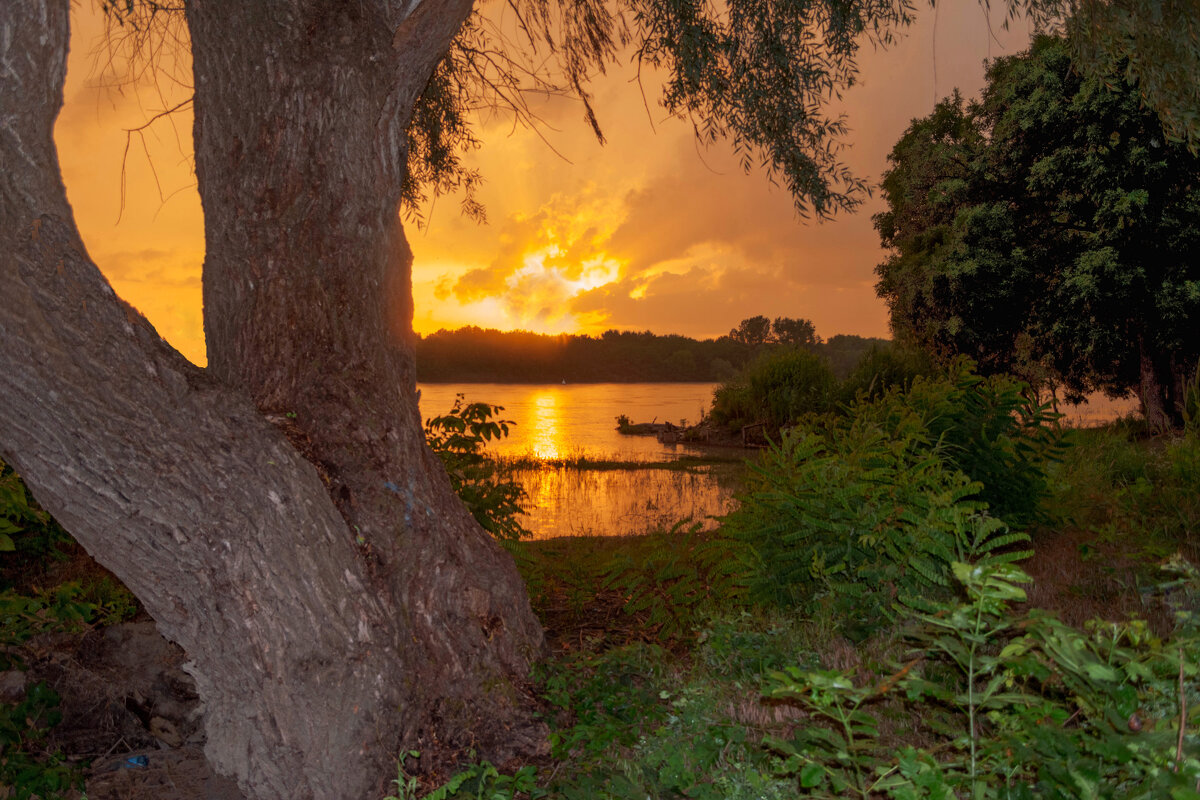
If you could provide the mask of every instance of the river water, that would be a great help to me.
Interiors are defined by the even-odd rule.
[[[682,446],[659,444],[654,436],[625,436],[616,432],[616,416],[624,414],[635,422],[696,422],[710,406],[715,383],[499,384],[479,383],[475,384],[420,384],[420,407],[424,418],[447,412],[460,392],[467,402],[485,402],[505,407],[499,417],[516,422],[507,438],[488,447],[498,455],[531,457],[548,460],[585,456],[595,459],[638,461],[664,461],[692,451]]]
[[[467,402],[485,402],[505,407],[499,418],[513,421],[508,438],[487,445],[491,454],[508,457],[529,457],[543,462],[584,457],[588,459],[663,464],[687,455],[704,455],[703,450],[683,445],[663,445],[652,436],[625,436],[616,432],[616,416],[624,414],[635,422],[695,422],[710,405],[714,383],[637,383],[633,384],[420,384],[420,407],[424,418],[448,412],[460,392]],[[538,538],[574,535],[632,535],[670,528],[679,523],[713,525],[711,517],[731,510],[741,464],[693,466],[678,468],[579,469],[568,465],[545,464],[539,468],[514,470],[512,476],[523,484],[530,498],[522,522]],[[721,458],[739,459],[743,451],[721,452]]]

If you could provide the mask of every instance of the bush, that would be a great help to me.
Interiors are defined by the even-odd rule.
[[[977,497],[988,505],[990,513],[1013,527],[1024,527],[1042,517],[1041,503],[1049,495],[1048,465],[1060,459],[1065,451],[1063,432],[1049,402],[1038,402],[1026,384],[1007,375],[979,376],[968,358],[955,359],[944,377],[917,376],[905,392],[894,388],[874,401],[863,401],[850,410],[852,416],[875,419],[884,430],[894,430],[904,416],[914,413],[941,456],[982,486]]]
[[[890,622],[897,597],[949,596],[951,562],[965,558],[978,531],[997,532],[1004,526],[972,498],[981,487],[937,455],[918,417],[910,411],[906,423],[889,432],[870,419],[858,418],[840,424],[832,435],[798,427],[768,449],[758,464],[752,465],[751,491],[740,497],[740,507],[725,519],[726,531],[748,543],[758,557],[750,586],[751,598],[783,606],[805,606],[818,602],[829,604],[848,638],[861,639]]]
[[[1048,412],[1020,395],[1021,384],[1006,378],[981,379],[964,360],[947,379],[917,378],[907,393],[894,388],[875,400],[861,399],[840,418],[812,419],[793,428],[752,467],[750,490],[740,497],[740,508],[726,518],[727,532],[748,544],[758,556],[750,588],[751,598],[786,606],[821,603],[841,619],[850,638],[865,636],[888,622],[897,597],[945,597],[951,585],[950,564],[964,560],[986,539],[990,547],[1011,544],[1021,535],[1003,533],[1006,523],[1032,519],[1048,486],[1046,462],[1061,450],[1059,434]]]
[[[836,381],[826,361],[810,351],[790,348],[779,348],[764,353],[747,366],[735,379],[719,387],[714,393],[712,417],[717,423],[733,428],[756,423],[765,423],[771,432],[776,432],[807,414],[827,412],[834,406]]]

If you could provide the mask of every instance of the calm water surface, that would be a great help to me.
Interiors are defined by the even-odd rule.
[[[508,456],[532,456],[545,460],[581,456],[614,460],[665,461],[696,450],[674,445],[662,445],[652,436],[623,436],[616,432],[616,417],[623,413],[636,422],[696,422],[711,405],[714,383],[561,384],[420,384],[420,407],[424,419],[447,412],[452,406],[458,393],[464,394],[466,402],[485,402],[505,407],[500,417],[516,422],[507,438],[489,446],[496,454]]]
[[[624,436],[616,432],[616,417],[623,413],[636,422],[695,422],[710,405],[714,383],[643,383],[639,384],[420,384],[420,407],[424,418],[448,412],[460,392],[468,402],[486,402],[504,407],[501,417],[515,422],[508,437],[487,446],[494,454],[551,460],[577,457],[638,462],[664,462],[705,451],[681,445],[662,445],[652,436]],[[539,538],[573,535],[628,535],[669,528],[684,518],[712,525],[708,517],[731,511],[739,466],[696,467],[683,470],[649,469],[585,470],[547,465],[540,469],[515,471],[514,477],[522,482],[529,496],[529,510],[522,522]],[[723,456],[742,456],[741,450]]]

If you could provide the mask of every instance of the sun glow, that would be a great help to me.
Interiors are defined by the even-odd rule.
[[[572,311],[572,301],[584,293],[620,280],[623,272],[622,262],[603,253],[589,254],[583,258],[575,257],[556,242],[528,248],[517,258],[520,265],[488,287],[486,297],[481,291],[467,292],[455,287],[459,276],[470,275],[470,268],[445,262],[425,267],[415,267],[413,287],[419,316],[414,319],[414,328],[421,333],[429,333],[449,325],[468,324],[505,329],[520,329],[549,334],[591,332],[596,326],[597,314]],[[421,309],[435,309],[437,314],[421,314]]]

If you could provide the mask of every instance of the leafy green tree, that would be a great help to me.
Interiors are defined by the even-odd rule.
[[[810,347],[818,344],[822,341],[816,333],[814,324],[809,320],[801,318],[797,319],[782,317],[776,317],[771,324],[771,338],[776,343]]]
[[[1114,395],[1137,391],[1149,420],[1160,427],[1181,420],[1184,382],[1200,356],[1200,342],[1194,335],[1200,318],[1200,159],[1181,142],[1172,142],[1162,122],[1118,75],[1085,77],[1075,69],[1065,40],[1040,36],[1027,54],[994,61],[981,101],[966,107],[957,95],[939,104],[931,116],[915,121],[894,148],[883,188],[890,209],[875,218],[882,241],[894,254],[878,268],[878,290],[890,305],[895,332],[937,354],[966,353],[985,371],[1014,371],[1032,379],[1047,377],[1076,395],[1100,389]]]
[[[729,338],[737,342],[751,346],[763,345],[771,341],[771,320],[765,316],[760,315],[743,319],[736,328],[730,329]]]

